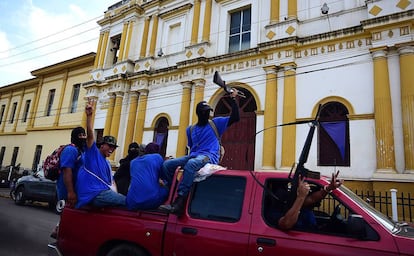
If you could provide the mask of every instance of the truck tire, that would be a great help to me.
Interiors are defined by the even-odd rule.
[[[24,188],[23,186],[19,186],[16,190],[15,195],[15,204],[20,205],[24,205],[25,201],[26,201],[24,193]]]
[[[147,256],[147,254],[141,249],[136,246],[129,244],[120,244],[111,249],[106,255],[107,256]]]

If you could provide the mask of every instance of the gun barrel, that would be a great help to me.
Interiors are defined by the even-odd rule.
[[[303,167],[304,163],[306,163],[308,158],[309,153],[312,142],[313,137],[316,125],[315,123],[312,123],[312,127],[311,127],[306,139],[305,143],[300,156],[298,165],[299,167]]]
[[[225,85],[225,81],[223,81],[219,73],[217,72],[219,71],[215,71],[213,79],[213,82],[220,86],[220,87],[224,87]]]

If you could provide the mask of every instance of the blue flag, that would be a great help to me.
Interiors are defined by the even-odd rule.
[[[344,160],[345,156],[345,137],[346,125],[346,121],[337,121],[335,122],[322,122],[320,123],[321,127],[325,130],[332,139],[338,148],[343,160]]]

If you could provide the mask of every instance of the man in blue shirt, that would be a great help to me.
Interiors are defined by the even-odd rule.
[[[217,117],[212,119],[220,136],[216,136],[214,129],[209,123],[210,112],[214,110],[204,101],[197,103],[196,112],[198,121],[194,127],[189,126],[186,130],[188,143],[190,150],[189,155],[165,161],[163,165],[163,177],[167,186],[171,186],[172,179],[177,168],[180,167],[184,170],[183,174],[183,178],[178,187],[178,196],[174,201],[172,205],[161,205],[160,209],[168,211],[179,216],[183,214],[186,199],[193,183],[195,173],[207,163],[218,164],[220,159],[220,143],[218,137],[221,137],[227,128],[240,119],[238,106],[235,99],[238,91],[235,88],[230,95],[232,108],[231,115],[226,117]]]
[[[56,184],[57,196],[59,203],[60,207],[74,207],[77,202],[77,195],[75,189],[76,182],[79,168],[83,165],[84,161],[83,154],[84,149],[86,145],[86,133],[84,127],[77,127],[72,130],[71,135],[71,143],[65,147],[61,153],[60,158],[60,172]],[[57,237],[58,224],[50,235],[53,239]],[[62,204],[59,202],[63,202]]]
[[[131,181],[130,187],[127,194],[126,200],[126,204],[129,210],[140,210],[155,209],[165,201],[168,195],[168,189],[165,187],[160,185],[159,181],[163,160],[162,156],[159,153],[159,146],[155,143],[149,143],[145,149],[145,155],[138,157],[131,161],[130,167]]]
[[[71,144],[65,147],[60,156],[60,169],[61,171],[57,180],[57,192],[58,200],[65,200],[65,206],[74,207],[77,201],[77,195],[75,191],[75,187],[78,171],[84,162],[83,158],[83,154],[84,148],[86,144],[86,133],[84,128],[80,127],[77,127],[72,130],[71,135]]]
[[[84,155],[84,165],[79,169],[76,187],[78,198],[76,208],[79,208],[85,205],[90,204],[97,207],[114,206],[125,206],[125,196],[116,192],[115,183],[112,174],[112,169],[108,159],[118,146],[117,143],[116,138],[112,136],[104,136],[100,141],[96,143],[94,137],[94,133],[92,123],[92,117],[93,109],[92,104],[89,100],[84,110],[87,117],[87,130],[86,147]]]
[[[295,198],[291,205],[289,205],[288,200],[291,192],[287,189],[282,187],[277,189],[276,194],[279,200],[275,208],[271,209],[269,212],[265,213],[270,222],[275,224],[279,228],[283,230],[288,230],[294,228],[313,230],[317,228],[316,220],[313,211],[313,207],[320,204],[321,200],[334,190],[338,188],[343,184],[343,180],[338,179],[339,171],[336,174],[332,173],[331,182],[320,189],[316,189],[315,191],[311,191],[310,186],[311,185],[306,182],[305,177],[299,176],[297,191]]]

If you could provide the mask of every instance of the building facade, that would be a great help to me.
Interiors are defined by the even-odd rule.
[[[289,170],[300,154],[309,129],[308,125],[273,127],[279,124],[313,119],[321,105],[320,121],[306,165],[309,169],[317,169],[327,175],[340,168],[342,177],[359,185],[358,181],[369,181],[370,186],[379,187],[392,180],[402,186],[412,186],[414,165],[413,128],[413,75],[412,68],[414,64],[413,13],[414,4],[410,1],[397,0],[377,1],[321,1],[271,0],[260,1],[244,0],[132,1],[120,1],[109,7],[100,21],[101,31],[94,68],[91,72],[93,80],[83,84],[88,96],[96,99],[95,128],[118,137],[124,150],[117,150],[114,160],[121,158],[125,153],[127,145],[132,141],[143,142],[158,141],[164,148],[165,155],[175,157],[185,154],[186,146],[185,128],[196,121],[194,106],[201,100],[205,100],[215,107],[215,115],[227,114],[226,99],[223,91],[212,82],[214,73],[218,71],[226,83],[244,92],[247,97],[239,99],[243,119],[223,136],[226,151],[225,165],[230,168],[282,170]],[[337,136],[338,130],[345,135],[341,138]]]
[[[338,169],[349,186],[378,190],[387,190],[392,187],[405,191],[412,191],[414,178],[414,110],[413,106],[414,60],[413,22],[414,2],[406,0],[328,0],[324,1],[298,0],[125,0],[108,7],[99,23],[101,27],[96,56],[88,78],[81,85],[86,91],[85,97],[94,99],[95,106],[94,127],[98,135],[117,136],[120,146],[111,159],[114,165],[125,155],[130,142],[148,143],[154,140],[161,145],[163,155],[175,157],[184,155],[186,151],[186,127],[196,122],[195,107],[200,100],[207,100],[215,109],[215,115],[226,115],[229,109],[224,91],[213,83],[214,72],[218,71],[226,84],[239,89],[246,96],[239,98],[241,121],[229,129],[222,138],[226,153],[223,165],[233,169],[289,171],[299,157],[309,129],[308,123],[278,127],[285,123],[310,121],[315,118],[320,105],[320,124],[316,130],[306,166],[327,176]]]

